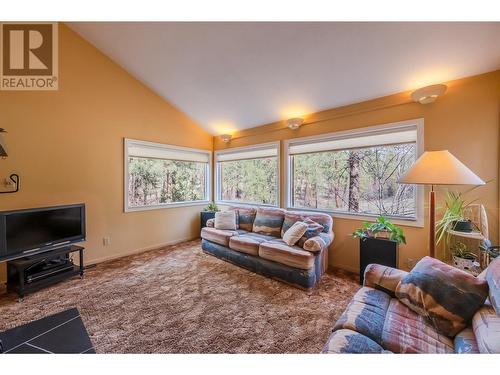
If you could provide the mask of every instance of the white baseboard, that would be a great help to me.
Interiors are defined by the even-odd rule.
[[[96,264],[116,259],[145,252],[147,251],[156,250],[168,246],[170,246],[189,241],[196,239],[200,237],[192,237],[170,241],[163,243],[150,246],[142,248],[132,250],[118,254],[111,255],[95,259],[89,259],[85,261],[85,265],[89,265]]]

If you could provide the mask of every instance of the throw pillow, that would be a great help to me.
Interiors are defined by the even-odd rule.
[[[311,238],[316,236],[324,230],[324,227],[320,224],[313,220],[309,218],[307,218],[302,221],[308,226],[308,227],[306,231],[299,241],[299,243],[298,241],[299,246],[303,246],[306,241]]]
[[[298,222],[294,223],[284,234],[283,236],[283,240],[287,245],[291,246],[295,245],[308,229],[308,225],[306,223],[298,221]]]
[[[236,212],[237,211],[232,210],[228,211],[216,212],[215,217],[215,229],[226,230],[236,230]]]
[[[500,317],[500,256],[493,261],[488,265],[486,272],[486,280],[489,286],[489,299],[491,304],[495,310],[498,316]]]
[[[488,294],[488,286],[485,280],[481,280],[463,271],[430,257],[426,256],[416,264],[409,274],[400,281],[396,288],[396,297],[404,304],[414,311],[423,316],[430,322],[439,333],[452,337],[465,328],[475,313],[484,303]]]
[[[240,207],[237,208],[239,220],[239,228],[248,231],[252,231],[253,227],[253,223],[255,219],[256,213],[256,209],[254,208]]]
[[[279,208],[275,208],[259,207],[256,214],[255,220],[253,224],[252,231],[258,233],[269,235],[276,237],[281,237],[281,229],[283,224],[284,218],[284,210]]]
[[[284,221],[281,230],[281,237],[283,237],[285,233],[288,229],[292,227],[292,225],[299,221],[303,221],[305,215],[301,212],[290,211],[286,211],[284,215]]]

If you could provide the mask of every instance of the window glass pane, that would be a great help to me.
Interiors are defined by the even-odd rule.
[[[269,157],[256,159],[219,162],[220,180],[220,196],[222,200],[264,204],[277,205],[277,185],[278,181],[277,164],[277,157]]]
[[[403,185],[396,183],[402,175],[416,160],[416,144],[413,142],[399,145],[390,145],[344,150],[311,153],[291,156],[292,180],[292,206],[300,208],[313,208],[338,211],[347,213],[372,214],[411,218],[416,218],[416,188],[412,185]]]
[[[129,157],[128,202],[129,207],[136,207],[157,205],[180,202],[198,201],[206,199],[205,185],[207,163],[159,159],[136,157]]]

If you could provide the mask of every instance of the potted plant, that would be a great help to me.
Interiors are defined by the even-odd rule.
[[[216,212],[220,211],[220,210],[216,204],[212,201],[205,207],[201,213],[201,228],[208,226],[206,224],[208,220],[214,218]]]
[[[454,265],[458,268],[467,271],[473,271],[477,269],[477,255],[469,250],[466,244],[461,242],[457,242],[451,247],[452,252],[452,256]]]
[[[360,239],[360,283],[363,284],[364,278],[364,272],[368,264],[375,263],[396,268],[398,265],[398,248],[399,244],[406,244],[406,239],[403,230],[391,222],[386,218],[380,215],[374,223],[365,222],[362,228],[358,229],[353,233],[353,237]]]
[[[436,224],[436,245],[440,244],[444,239],[445,257],[449,260],[449,244],[451,235],[450,230],[461,232],[469,233],[473,231],[475,225],[466,216],[466,211],[472,202],[466,203],[462,197],[462,193],[448,192],[446,197],[445,208],[442,218]]]
[[[463,199],[461,193],[448,192],[445,205],[445,210],[442,219],[436,223],[436,242],[438,245],[448,232],[450,230],[462,232],[472,232],[474,228],[472,222],[466,217],[465,212],[471,203],[472,202],[466,203]]]

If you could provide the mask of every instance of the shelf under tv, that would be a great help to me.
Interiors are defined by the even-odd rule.
[[[78,276],[83,277],[84,272],[83,261],[83,255],[84,247],[74,245],[70,245],[65,247],[59,248],[49,251],[35,254],[7,262],[7,272],[8,276],[7,285],[7,290],[18,293],[19,301],[22,301],[27,293],[33,292],[54,284],[71,277]],[[52,260],[56,260],[53,267],[49,266],[40,270],[33,271],[29,270],[34,266],[41,264],[44,260],[48,262]],[[74,252],[79,252],[79,265],[74,265],[70,259],[69,254]]]

